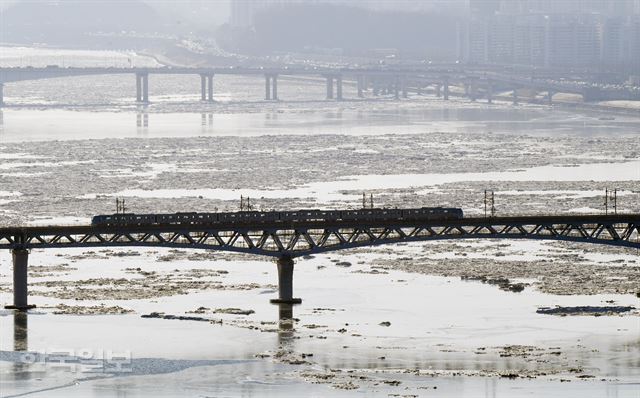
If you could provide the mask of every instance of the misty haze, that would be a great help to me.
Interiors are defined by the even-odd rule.
[[[0,0],[0,269],[0,397],[477,397],[638,398],[640,389],[640,0]]]

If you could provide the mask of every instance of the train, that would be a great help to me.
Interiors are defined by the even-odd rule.
[[[368,208],[349,210],[320,210],[316,209],[287,211],[250,211],[203,213],[196,212],[165,214],[146,214],[124,213],[105,215],[97,215],[92,218],[92,226],[124,226],[169,225],[191,225],[229,223],[250,223],[295,222],[330,221],[380,221],[391,220],[398,221],[409,220],[413,221],[434,220],[453,220],[463,218],[463,211],[459,208],[428,207],[404,209]]]

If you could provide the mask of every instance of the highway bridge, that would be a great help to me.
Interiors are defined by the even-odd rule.
[[[139,68],[105,67],[61,67],[53,65],[46,67],[16,67],[0,68],[0,107],[4,104],[4,85],[11,82],[80,76],[119,75],[135,75],[136,101],[142,104],[149,104],[149,75],[193,75],[200,78],[200,100],[214,102],[213,81],[215,75],[233,75],[264,76],[265,81],[264,100],[279,100],[278,76],[317,76],[326,79],[326,99],[344,100],[343,80],[348,80],[356,83],[358,98],[364,98],[366,91],[371,90],[372,95],[377,96],[381,93],[393,94],[396,99],[407,97],[409,91],[422,93],[427,89],[432,90],[440,97],[447,101],[451,93],[450,86],[459,86],[464,88],[464,95],[472,100],[484,98],[490,103],[497,92],[511,91],[513,103],[518,103],[518,89],[545,93],[550,104],[554,94],[560,92],[582,95],[585,101],[610,100],[614,99],[629,100],[640,100],[640,90],[618,89],[606,89],[595,86],[581,86],[571,82],[563,82],[546,78],[529,78],[503,72],[491,72],[447,66],[415,68],[386,67],[372,68],[328,68],[292,66],[260,68],[249,67],[203,68],[176,67]]]
[[[615,215],[569,215],[502,217],[467,217],[449,220],[399,221],[390,220],[352,221],[334,220],[295,222],[236,222],[193,225],[189,224],[100,226],[95,225],[73,226],[0,227],[0,249],[10,249],[13,256],[13,305],[6,307],[22,310],[28,309],[27,271],[29,250],[34,249],[88,248],[103,247],[157,247],[203,249],[255,254],[277,258],[279,286],[279,297],[271,302],[282,303],[295,303],[301,301],[293,297],[293,281],[294,257],[360,247],[407,242],[460,239],[524,239],[553,240],[617,246],[640,249],[640,214],[619,214]]]

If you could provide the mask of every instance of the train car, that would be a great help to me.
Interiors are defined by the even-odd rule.
[[[152,224],[156,223],[156,214],[146,214],[124,213],[119,214],[103,215],[94,216],[92,219],[92,225],[143,225]]]
[[[92,218],[92,225],[197,225],[221,223],[251,223],[319,221],[373,221],[396,220],[444,220],[461,219],[464,215],[461,208],[423,207],[410,209],[388,209],[384,208],[341,210],[330,210],[308,209],[293,211],[270,212],[250,211],[215,213],[200,213],[194,212],[166,214],[137,214],[131,213],[104,215],[97,215]]]

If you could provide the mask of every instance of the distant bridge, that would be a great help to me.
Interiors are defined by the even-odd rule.
[[[404,221],[353,221],[255,222],[215,223],[204,225],[58,226],[0,228],[0,249],[11,249],[13,254],[14,304],[8,308],[29,309],[27,298],[27,277],[28,249],[115,247],[159,247],[205,249],[278,257],[279,298],[271,301],[287,303],[299,301],[293,298],[293,258],[306,255],[369,246],[406,242],[459,239],[526,239],[553,240],[619,246],[640,249],[640,214],[619,214],[615,215],[569,215],[561,216],[477,217],[452,220]]]
[[[18,67],[0,68],[0,107],[4,104],[3,88],[6,83],[21,81],[80,76],[128,74],[136,76],[136,102],[143,104],[149,103],[149,75],[194,75],[200,77],[201,88],[200,92],[202,101],[214,101],[213,80],[215,75],[242,75],[265,76],[265,100],[278,100],[278,76],[320,76],[326,79],[326,99],[343,100],[343,79],[355,81],[357,88],[357,97],[362,98],[369,89],[375,97],[381,94],[393,94],[396,99],[407,97],[409,91],[423,93],[427,88],[433,89],[438,97],[448,100],[451,93],[450,85],[464,87],[464,95],[472,100],[484,98],[491,103],[495,92],[512,90],[512,102],[518,103],[518,89],[525,88],[536,91],[546,92],[548,102],[551,103],[553,95],[558,92],[580,94],[587,101],[610,99],[640,99],[640,89],[635,92],[624,90],[603,89],[596,87],[583,87],[569,82],[563,83],[546,78],[527,78],[504,72],[494,72],[467,70],[460,67],[388,68],[329,68],[307,67],[273,67],[263,68],[229,67],[194,68],[186,67],[131,68],[113,67],[61,67],[53,65],[47,67]]]

